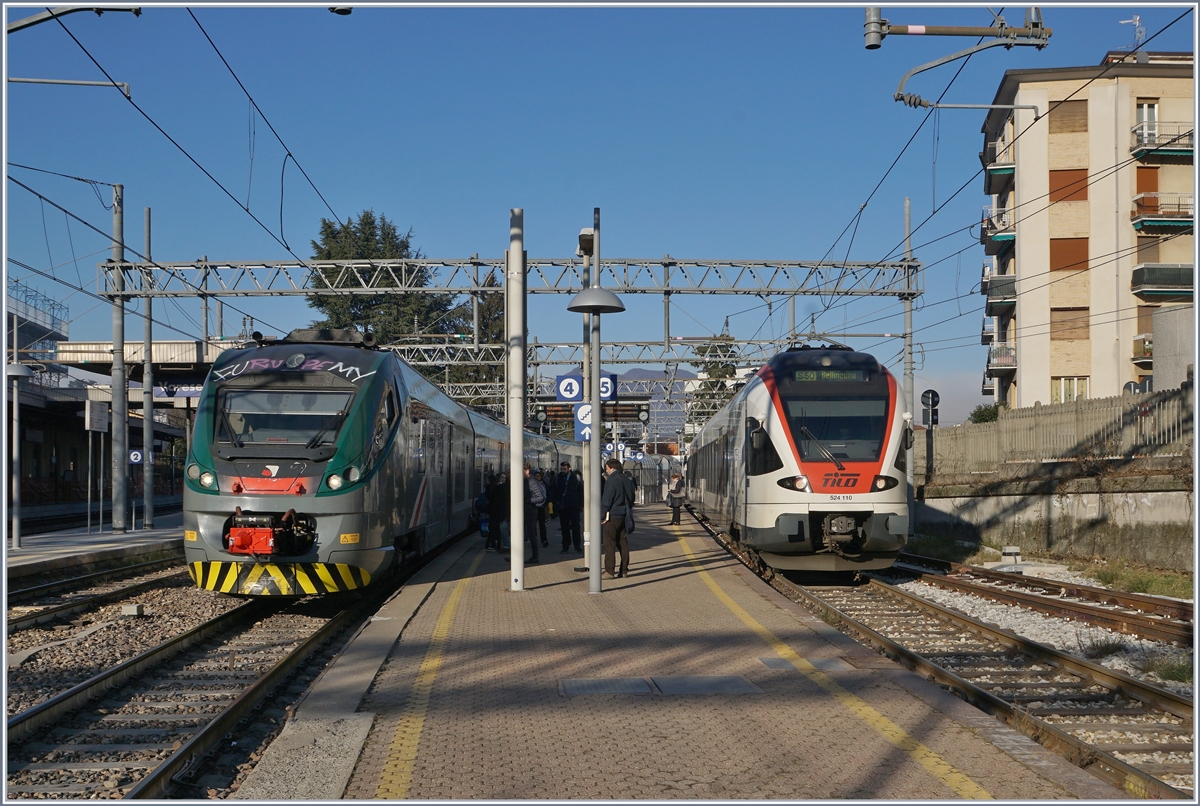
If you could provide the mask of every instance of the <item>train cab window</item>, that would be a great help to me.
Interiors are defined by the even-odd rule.
[[[876,461],[879,457],[888,421],[888,400],[882,397],[874,398],[839,399],[829,397],[825,398],[793,399],[786,401],[789,426],[802,460],[809,462],[828,462],[830,455],[842,461]]]
[[[746,471],[748,475],[753,476],[763,475],[781,469],[783,464],[767,432],[756,418],[746,418]]]
[[[264,389],[242,390],[229,389],[225,391],[219,404],[215,441],[236,446],[275,444],[301,445],[310,448],[334,444],[353,398],[353,393],[338,391],[301,391]]]

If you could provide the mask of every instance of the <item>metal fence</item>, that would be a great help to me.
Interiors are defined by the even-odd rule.
[[[1009,477],[1031,474],[1030,464],[1120,462],[1150,458],[1191,457],[1193,440],[1194,389],[1188,388],[1091,400],[1083,399],[1069,403],[1000,411],[996,422],[935,429],[931,434],[917,436],[915,447],[915,470],[928,480],[985,474]]]

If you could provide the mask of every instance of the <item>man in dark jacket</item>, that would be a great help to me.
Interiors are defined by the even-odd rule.
[[[634,502],[634,491],[632,482],[621,471],[621,463],[615,459],[609,459],[605,466],[605,482],[601,500],[604,559],[604,570],[610,578],[627,576],[629,569],[629,551],[626,521],[631,514]],[[619,547],[621,555],[620,572],[615,574],[615,551]]]
[[[566,553],[572,548],[577,552],[582,552],[581,515],[583,500],[583,486],[581,478],[572,470],[569,462],[565,461],[560,464],[560,471],[557,475],[555,487],[557,494],[555,502],[555,510],[559,517],[560,523],[562,553]]]

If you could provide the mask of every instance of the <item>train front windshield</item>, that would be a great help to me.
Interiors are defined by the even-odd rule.
[[[831,462],[830,454],[839,461],[877,461],[883,448],[889,417],[889,396],[886,376],[863,369],[833,370],[794,370],[780,385],[779,391],[788,419],[788,425],[803,462]]]
[[[839,461],[877,461],[886,431],[888,401],[884,399],[873,400],[825,398],[825,399],[786,400],[793,440],[799,449],[802,461],[815,462],[831,461],[821,449],[821,444]]]
[[[279,444],[300,445],[311,448],[334,443],[354,397],[351,391],[307,391],[262,389],[244,390],[225,390],[219,405],[219,413],[216,429],[217,442],[238,446]]]

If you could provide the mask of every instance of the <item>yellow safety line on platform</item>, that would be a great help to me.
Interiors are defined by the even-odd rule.
[[[439,669],[452,621],[460,599],[486,553],[479,551],[466,574],[454,588],[435,626],[429,648],[417,674],[407,703],[401,716],[376,793],[377,798],[402,799],[407,797],[424,722],[429,705],[433,685]]]
[[[768,644],[779,656],[787,661],[814,683],[826,691],[874,730],[899,749],[904,751],[962,798],[977,799],[993,799],[992,795],[927,747],[913,738],[903,729],[860,698],[848,691],[793,650],[788,645],[755,619],[722,590],[709,573],[705,571],[681,534],[678,540],[689,560],[697,570],[701,578],[723,604],[747,626]]]

